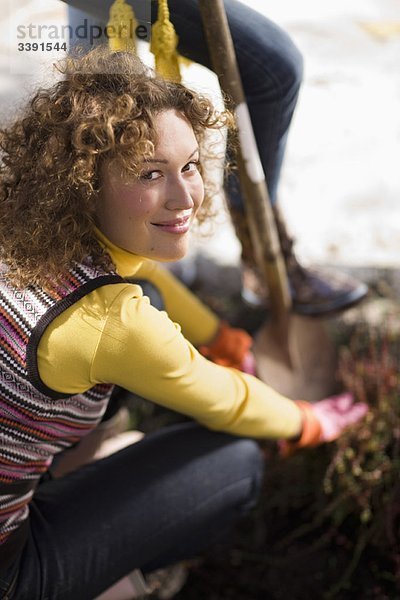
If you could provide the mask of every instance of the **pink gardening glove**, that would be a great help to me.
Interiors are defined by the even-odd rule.
[[[354,399],[352,394],[347,392],[324,399],[315,403],[311,403],[300,400],[295,402],[302,414],[302,419],[303,427],[300,437],[296,440],[281,440],[279,444],[281,456],[289,456],[299,449],[307,447],[314,447],[321,443],[333,441],[338,438],[345,428],[355,423],[365,415],[368,409],[367,404],[360,402],[354,404]]]
[[[328,442],[337,439],[345,428],[355,423],[365,416],[368,409],[368,405],[362,402],[354,403],[354,398],[352,394],[348,392],[347,392],[321,400],[312,405],[314,413],[321,425],[321,433],[320,442]]]
[[[256,361],[253,353],[249,350],[244,356],[240,366],[240,370],[248,374],[256,376],[257,374],[256,365]]]

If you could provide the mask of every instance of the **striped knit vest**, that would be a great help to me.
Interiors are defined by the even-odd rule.
[[[48,388],[40,378],[37,362],[37,350],[40,339],[48,325],[65,310],[94,289],[107,284],[120,283],[125,281],[114,273],[101,272],[88,263],[76,265],[54,291],[48,292],[36,286],[20,290],[12,286],[5,276],[5,269],[0,267],[0,502],[0,570],[4,570],[13,561],[23,545],[27,534],[29,504],[39,479],[49,467],[55,454],[75,443],[97,425],[105,411],[112,389],[112,385],[97,385],[82,394],[67,396]]]

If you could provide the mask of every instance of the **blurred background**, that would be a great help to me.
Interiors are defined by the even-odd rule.
[[[305,262],[326,263],[351,267],[399,267],[400,256],[400,0],[331,0],[323,3],[318,0],[243,0],[245,4],[263,13],[288,31],[305,57],[305,78],[290,134],[279,195],[289,226],[296,236],[298,253]],[[0,39],[0,119],[3,124],[15,115],[20,105],[37,85],[55,78],[53,64],[64,52],[18,52],[17,26],[23,24],[43,24],[60,26],[67,23],[67,6],[60,0],[1,0],[0,20],[2,35]],[[237,264],[239,257],[239,246],[222,204],[212,237],[198,240],[196,250],[223,264]],[[185,82],[218,97],[217,78],[204,68],[194,65],[184,69]],[[141,42],[140,52],[146,62],[153,62],[147,46]]]

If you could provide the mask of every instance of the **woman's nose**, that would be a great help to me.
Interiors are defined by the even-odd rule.
[[[194,208],[194,203],[189,185],[184,181],[185,180],[180,179],[175,181],[168,187],[168,191],[166,205],[168,209],[173,210]]]

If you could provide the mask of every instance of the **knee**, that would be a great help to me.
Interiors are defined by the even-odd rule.
[[[283,89],[288,91],[292,93],[293,95],[298,93],[302,82],[303,76],[303,58],[300,52],[294,44],[292,50],[285,58],[285,67],[284,69],[285,79],[283,83]]]
[[[242,508],[244,512],[250,509],[257,501],[260,493],[264,470],[264,461],[261,450],[256,441],[249,439],[238,439],[231,449],[231,464],[235,465],[237,478],[243,481],[248,481],[246,488],[247,491],[245,496],[242,500]]]
[[[304,61],[303,56],[299,49],[286,32],[281,33],[286,37],[285,52],[281,54],[284,62],[284,67],[288,81],[290,81],[291,85],[299,87],[303,79],[304,65]]]
[[[300,51],[286,31],[266,19],[261,19],[252,39],[245,47],[246,61],[248,63],[250,59],[255,63],[253,68],[259,71],[257,80],[267,93],[274,92],[277,97],[283,98],[288,96],[292,97],[298,94],[303,78],[303,57]]]
[[[293,41],[286,32],[280,30],[279,41],[275,45],[272,55],[266,63],[265,67],[269,72],[270,77],[275,80],[281,91],[282,95],[288,95],[292,96],[298,93],[303,79],[304,63],[302,54]]]
[[[258,444],[255,440],[247,438],[239,438],[234,445],[233,454],[234,452],[234,459],[238,465],[242,465],[245,470],[254,470],[255,473],[262,469],[263,464],[262,453]]]

